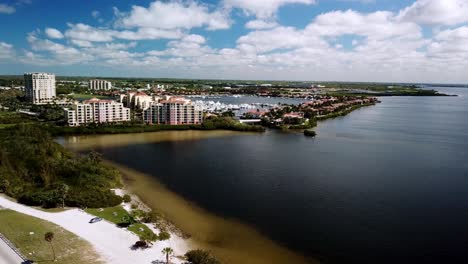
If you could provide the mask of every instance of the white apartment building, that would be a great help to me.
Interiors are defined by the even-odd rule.
[[[27,100],[35,104],[46,104],[52,102],[56,95],[56,83],[54,74],[42,73],[25,73],[24,76],[25,88],[25,92]]]
[[[162,100],[157,103],[154,103],[148,108],[143,112],[143,118],[146,124],[163,124],[172,125],[195,124],[201,124],[203,121],[203,113],[202,109],[194,104],[189,100],[183,98],[175,97],[171,97],[166,100]]]
[[[73,104],[70,108],[64,108],[66,118],[69,126],[77,126],[86,125],[92,123],[104,123],[123,122],[130,121],[130,109],[123,106],[123,104],[112,100],[101,100],[96,98],[92,98],[92,99],[84,101],[83,103],[77,103]]]
[[[123,105],[132,109],[140,109],[144,110],[148,108],[155,101],[157,101],[161,98],[148,95],[146,93],[142,92],[129,92],[126,94],[121,94],[120,97],[119,102],[125,104]]]
[[[112,89],[112,84],[111,82],[106,80],[95,79],[93,80],[89,80],[89,89],[94,90],[108,90]]]

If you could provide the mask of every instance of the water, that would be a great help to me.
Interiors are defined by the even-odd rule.
[[[155,177],[169,188],[185,198],[218,215],[243,221],[284,246],[307,255],[317,257],[325,263],[452,263],[457,259],[468,257],[468,156],[468,89],[448,88],[439,91],[462,95],[458,97],[384,97],[381,104],[357,110],[348,116],[320,123],[315,140],[296,133],[283,133],[276,131],[242,136],[209,138],[200,140],[172,141],[154,143],[99,147],[106,158]]]
[[[192,100],[213,101],[217,102],[218,101],[225,104],[251,104],[255,103],[264,104],[298,104],[308,100],[297,98],[275,97],[266,97],[252,96],[244,95],[239,97],[227,96],[222,96],[215,98],[205,98],[195,97],[191,98]]]
[[[307,101],[306,99],[297,98],[277,97],[264,97],[243,95],[241,96],[220,96],[215,98],[205,97],[190,97],[194,101],[199,101],[219,103],[226,105],[234,105],[239,107],[243,104],[247,104],[252,105],[246,109],[233,110],[236,116],[240,117],[245,113],[254,110],[260,110],[262,111],[270,109],[274,106],[281,104],[300,104]],[[223,112],[227,109],[222,109]],[[204,108],[205,110],[210,108]]]

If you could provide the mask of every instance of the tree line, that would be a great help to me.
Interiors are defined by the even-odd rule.
[[[50,208],[61,206],[84,207],[98,208],[114,206],[121,203],[122,199],[110,190],[121,185],[118,171],[102,163],[100,154],[93,152],[83,155],[74,155],[55,142],[49,133],[40,127],[32,125],[17,125],[17,126],[0,130],[0,191],[16,199],[21,203],[33,206],[39,206]]]

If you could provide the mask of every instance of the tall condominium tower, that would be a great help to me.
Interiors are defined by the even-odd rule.
[[[99,79],[89,80],[89,89],[94,90],[108,90],[112,89],[112,83],[109,81]]]
[[[35,104],[50,103],[56,96],[55,74],[42,73],[24,73],[25,88],[26,98],[31,102]]]

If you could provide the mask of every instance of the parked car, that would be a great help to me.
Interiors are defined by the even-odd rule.
[[[102,218],[98,217],[94,217],[96,218],[92,218],[89,222],[90,223],[94,223],[98,222],[102,220]]]

